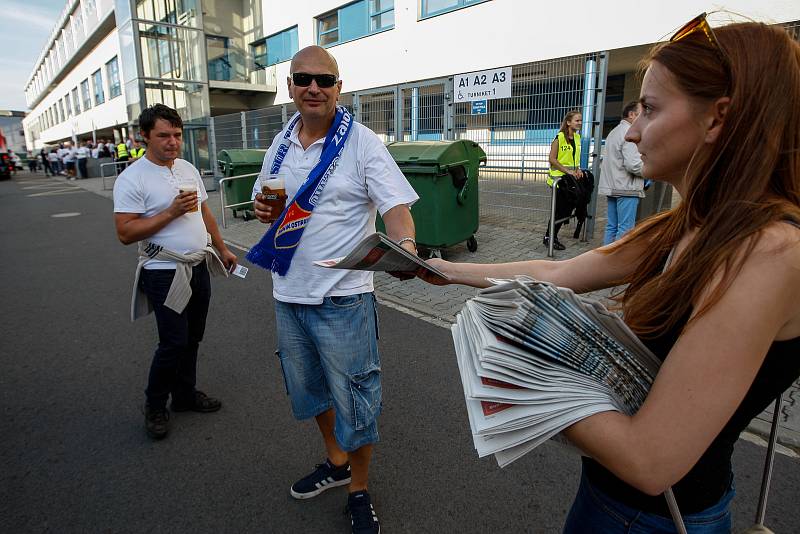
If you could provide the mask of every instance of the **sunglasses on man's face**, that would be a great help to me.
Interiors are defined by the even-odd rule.
[[[300,87],[309,87],[314,80],[319,88],[331,88],[337,83],[337,77],[332,74],[320,74],[298,73],[293,73],[292,78],[293,84]]]

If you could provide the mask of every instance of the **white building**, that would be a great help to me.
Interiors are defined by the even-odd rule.
[[[69,0],[24,89],[31,111],[25,120],[27,146],[37,147],[73,138],[126,138],[142,107],[159,101],[178,108],[186,123],[187,157],[203,168],[213,167],[213,145],[226,146],[226,135],[244,146],[264,146],[291,106],[275,107],[289,102],[286,84],[290,57],[299,49],[312,44],[327,46],[339,62],[345,103],[356,107],[357,116],[387,139],[473,137],[498,152],[498,146],[536,144],[550,134],[564,108],[577,105],[596,112],[592,118],[616,122],[622,104],[637,97],[636,64],[650,44],[665,37],[701,11],[720,8],[709,0],[674,0],[668,3],[621,0],[602,4],[580,0],[568,3],[516,0],[305,0],[293,2],[266,0]],[[452,79],[459,74],[513,66],[512,95],[477,107],[465,104],[448,113],[442,110],[459,103]],[[796,0],[727,0],[723,8],[747,18],[776,24],[800,20],[800,3]],[[216,137],[209,138],[210,117],[271,107],[278,113],[262,112],[263,124],[215,121]],[[527,155],[525,147],[507,152],[514,165]],[[556,103],[541,96],[550,91],[564,97]]]

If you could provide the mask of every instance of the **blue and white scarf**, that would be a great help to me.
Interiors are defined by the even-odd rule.
[[[324,188],[336,168],[348,137],[352,129],[353,121],[351,114],[342,106],[337,106],[335,117],[325,139],[320,160],[310,172],[308,177],[292,200],[258,243],[249,252],[246,257],[250,262],[284,276],[288,271],[294,254],[313,211],[320,199]],[[289,148],[289,139],[300,117],[298,112],[290,121],[275,155],[270,172],[271,176],[277,175]]]

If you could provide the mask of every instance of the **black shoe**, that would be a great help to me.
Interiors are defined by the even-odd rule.
[[[366,489],[349,494],[347,506],[344,513],[349,513],[351,518],[352,534],[380,534],[380,524],[369,495]]]
[[[147,434],[152,438],[158,440],[165,438],[169,430],[169,412],[164,408],[153,408],[146,404],[144,409],[145,413],[145,426]]]
[[[217,412],[221,407],[221,401],[215,398],[208,396],[201,391],[195,391],[192,398],[184,399],[173,399],[171,406],[172,411],[179,412],[191,411],[203,413]]]
[[[565,250],[566,247],[556,238],[553,243],[553,249],[561,251],[561,250]],[[543,244],[546,246],[550,245],[549,244],[549,236],[545,236],[543,239]]]
[[[324,463],[316,465],[313,472],[295,483],[290,489],[290,494],[297,499],[308,499],[316,496],[328,489],[339,486],[349,484],[351,480],[351,472],[349,464],[337,467],[330,460],[326,460]]]

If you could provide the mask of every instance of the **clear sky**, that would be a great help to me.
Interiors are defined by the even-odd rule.
[[[57,22],[58,17],[66,5],[66,0],[0,0],[0,19],[2,26],[0,33],[0,109],[27,111],[24,90],[25,83],[32,70],[37,59]]]

